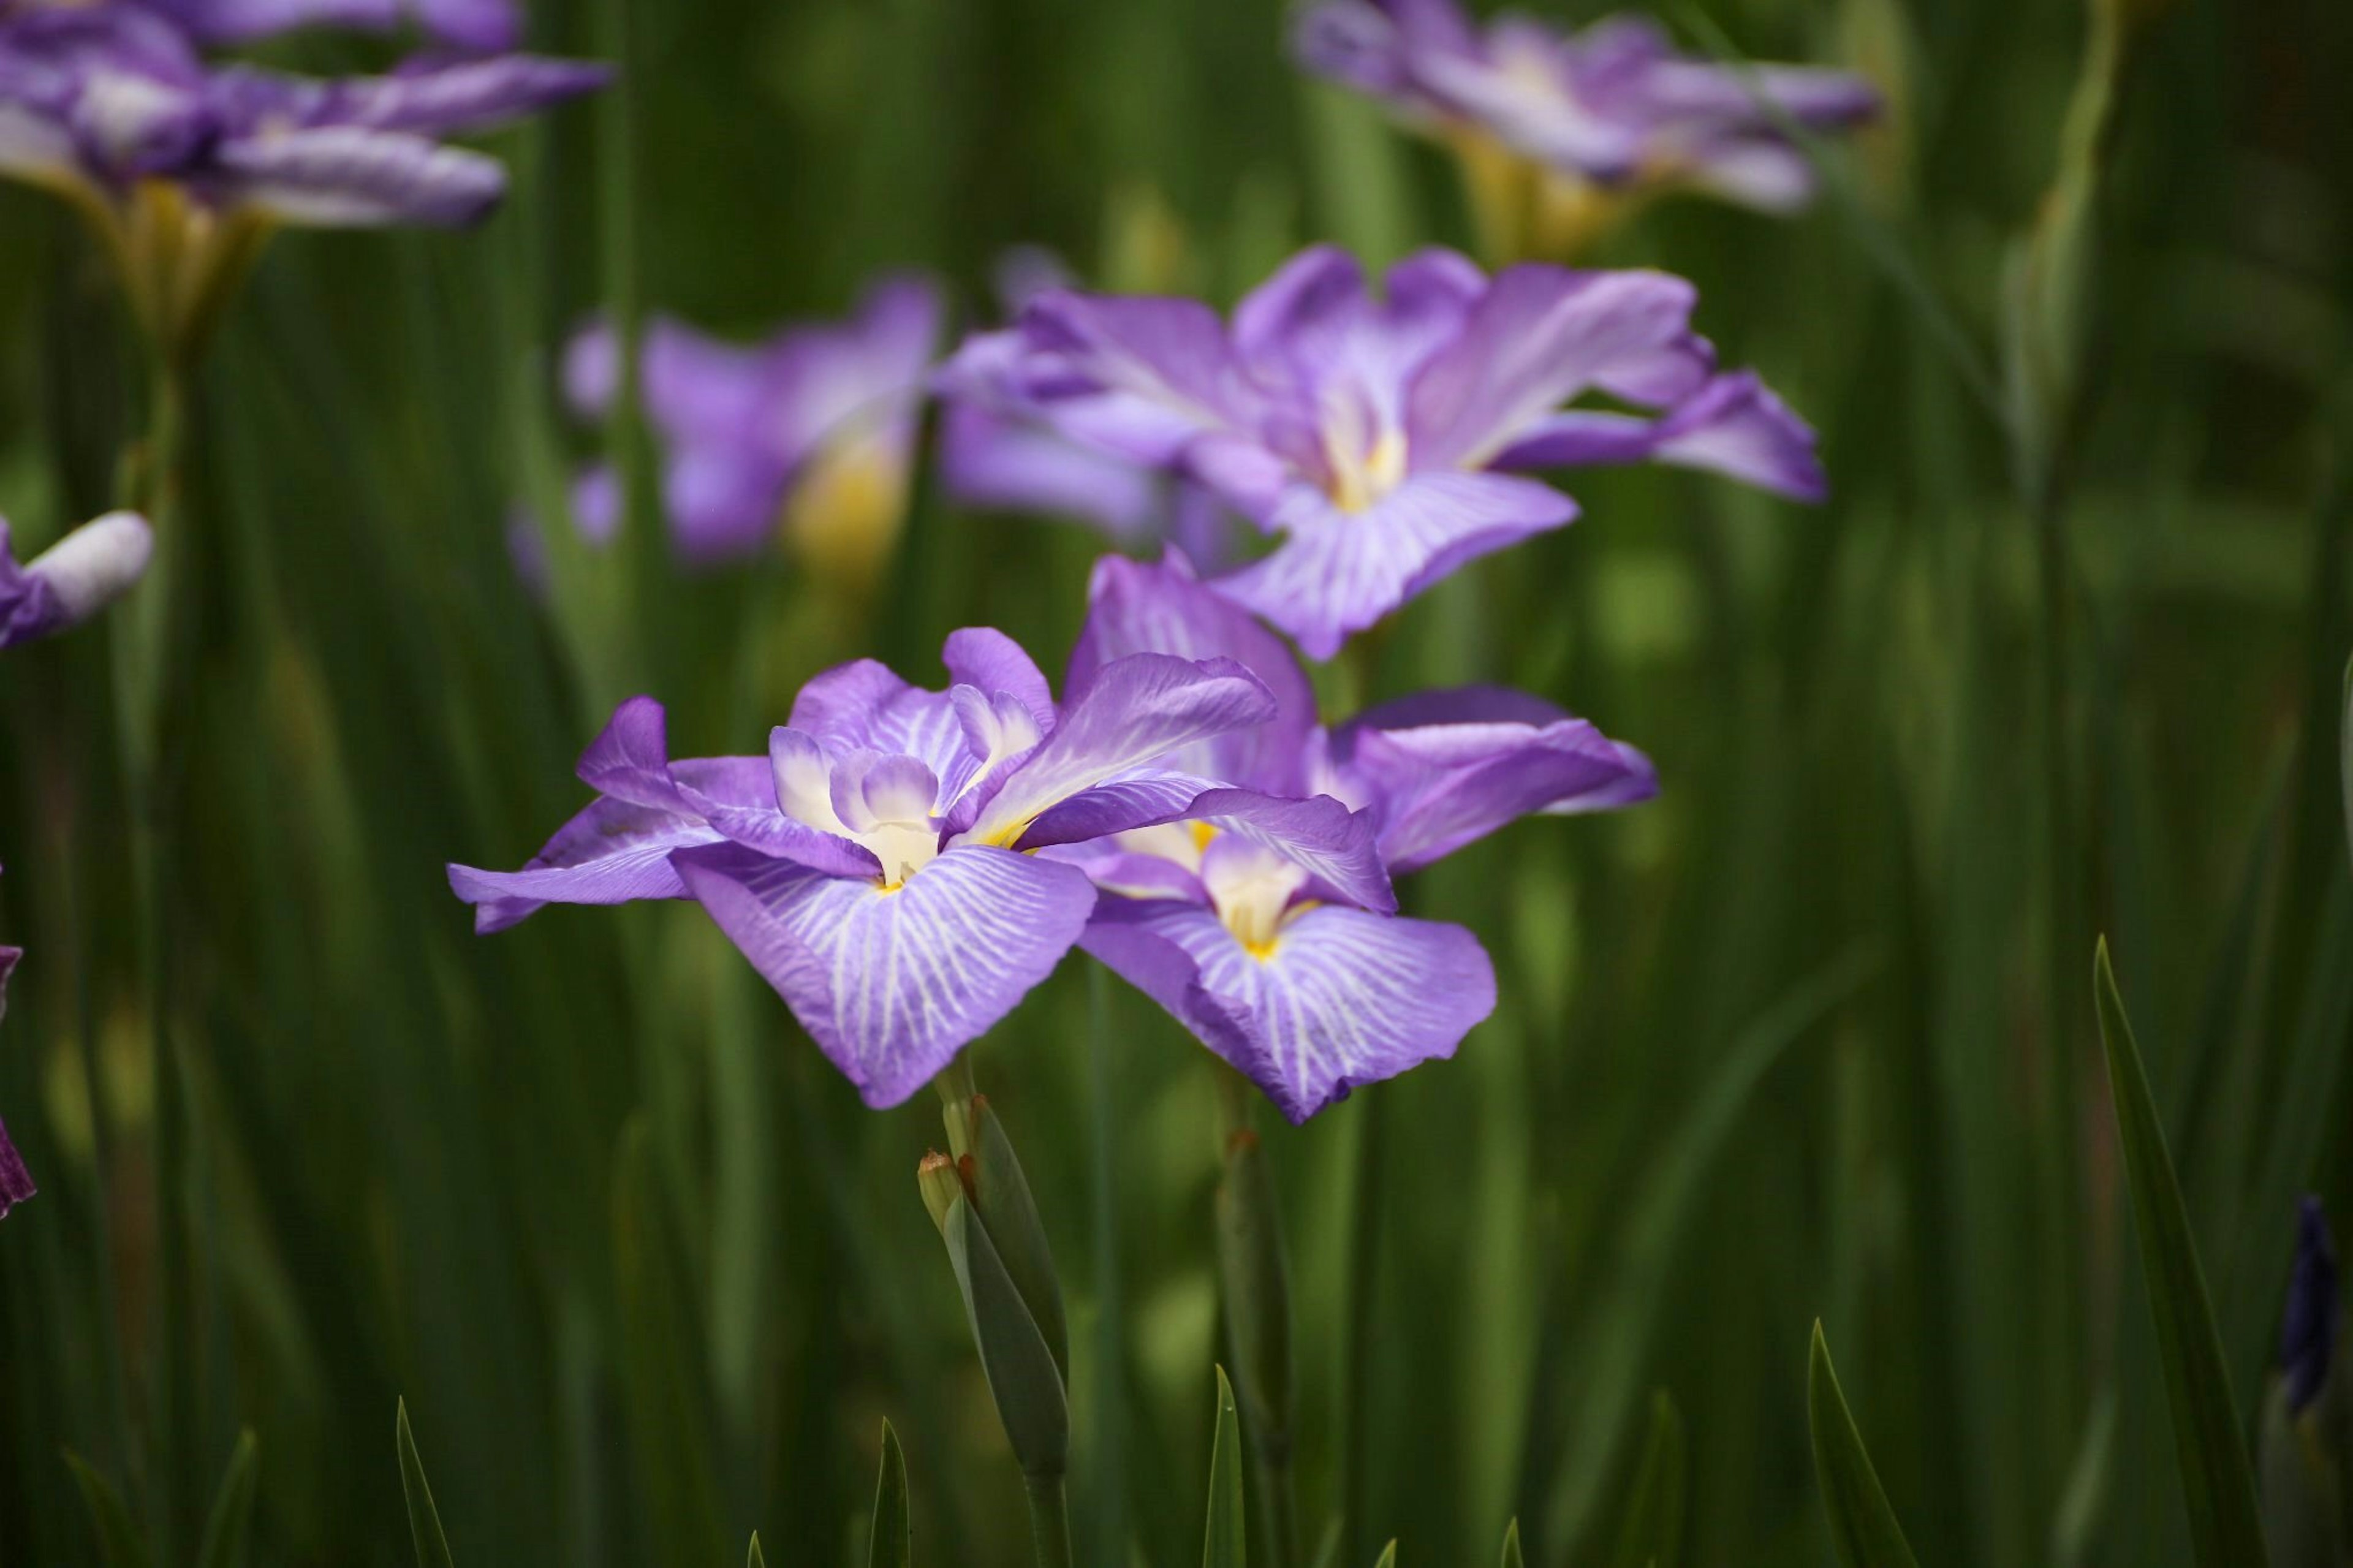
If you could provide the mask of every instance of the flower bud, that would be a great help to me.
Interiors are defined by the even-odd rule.
[[[153,535],[144,518],[118,510],[78,528],[26,566],[17,567],[9,552],[6,524],[0,521],[0,647],[45,637],[81,623],[128,591],[146,571],[153,551]]]
[[[921,1195],[935,1226],[944,1235],[950,1205],[967,1195],[955,1162],[945,1154],[934,1151],[927,1152],[919,1163],[917,1174]]]
[[[943,1110],[952,1149],[956,1151],[976,1210],[987,1226],[1006,1268],[1065,1378],[1069,1365],[1066,1314],[1050,1243],[1026,1177],[1002,1124],[986,1095],[950,1100]]]

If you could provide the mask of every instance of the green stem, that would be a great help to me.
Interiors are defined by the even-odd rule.
[[[1059,1474],[1025,1475],[1037,1568],[1071,1568],[1073,1562],[1064,1478]]]
[[[1215,1068],[1220,1110],[1222,1175],[1217,1199],[1218,1252],[1234,1376],[1250,1436],[1250,1451],[1258,1483],[1261,1551],[1269,1568],[1289,1568],[1295,1559],[1295,1483],[1293,1462],[1295,1414],[1288,1258],[1269,1158],[1252,1125],[1253,1090],[1239,1072],[1221,1063]]]
[[[1093,1562],[1115,1565],[1126,1560],[1124,1311],[1120,1255],[1119,1160],[1113,1146],[1119,1126],[1118,1058],[1110,1032],[1110,972],[1100,963],[1089,966],[1089,1058],[1092,1118],[1093,1269],[1096,1308],[1092,1471]]]
[[[1386,1095],[1362,1095],[1351,1181],[1352,1201],[1345,1271],[1345,1308],[1342,1354],[1339,1426],[1343,1465],[1339,1492],[1343,1530],[1339,1563],[1347,1564],[1366,1561],[1368,1481],[1373,1436],[1365,1411],[1371,1373],[1373,1307],[1376,1298],[1385,1158]]]

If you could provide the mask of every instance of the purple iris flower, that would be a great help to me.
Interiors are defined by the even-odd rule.
[[[1655,22],[1633,16],[1611,16],[1566,37],[1533,18],[1507,14],[1481,27],[1451,0],[1315,0],[1302,15],[1295,42],[1306,68],[1388,101],[1412,123],[1444,133],[1483,137],[1557,174],[1616,189],[1693,188],[1768,212],[1801,207],[1814,193],[1812,168],[1782,132],[1785,120],[1816,131],[1848,127],[1875,116],[1880,98],[1868,83],[1846,72],[1803,67],[1731,68],[1678,53]]]
[[[126,210],[144,191],[175,192],[194,246],[278,224],[339,227],[403,223],[457,226],[482,217],[504,195],[505,173],[493,158],[441,144],[439,137],[490,128],[604,85],[610,74],[601,66],[514,55],[415,63],[385,77],[321,81],[204,62],[186,32],[155,10],[106,4],[65,9],[35,9],[0,18],[0,174],[58,190],[93,215],[128,259],[134,242]]]
[[[1818,499],[1825,489],[1811,431],[1749,372],[1719,373],[1712,346],[1690,330],[1693,286],[1665,273],[1514,266],[1490,277],[1452,251],[1425,250],[1393,266],[1377,300],[1352,257],[1319,247],[1294,258],[1224,321],[1192,300],[1050,292],[1032,301],[1015,329],[976,336],[959,353],[943,384],[952,396],[977,384],[1065,437],[1132,464],[1163,468],[1195,481],[1282,541],[1271,554],[1218,580],[1218,589],[1290,633],[1318,659],[1467,562],[1572,520],[1577,504],[1554,488],[1510,470],[1651,460],[1715,470],[1799,499]],[[1598,392],[1648,412],[1634,414],[1562,406]]]
[[[5,519],[0,519],[0,649],[47,637],[80,624],[128,591],[144,573],[153,554],[153,532],[143,517],[115,511],[78,528],[28,563],[18,565],[11,550],[9,528]]]
[[[939,475],[948,495],[965,507],[1066,518],[1092,524],[1123,548],[1171,543],[1196,563],[1215,567],[1229,559],[1235,520],[1218,498],[1197,484],[1063,434],[1032,410],[1018,384],[1020,350],[1013,334],[995,334],[991,352],[970,351],[941,373],[940,384],[947,401],[939,436]],[[1074,286],[1071,275],[1057,258],[1031,247],[1009,252],[997,268],[997,291],[1009,315],[1017,318],[1033,299]]]
[[[1309,683],[1283,643],[1173,559],[1157,566],[1109,557],[1097,566],[1088,627],[1074,656],[1071,681],[1145,652],[1231,659],[1257,674],[1277,700],[1272,720],[1208,738],[1167,765],[1226,779],[1240,788],[1197,799],[1191,821],[1140,827],[1057,853],[1086,867],[1104,892],[1081,945],[1156,1001],[1298,1123],[1365,1084],[1449,1055],[1496,1004],[1493,968],[1474,935],[1461,927],[1396,916],[1387,878],[1422,868],[1524,815],[1604,810],[1650,798],[1656,774],[1643,756],[1535,697],[1487,689],[1432,692],[1374,709],[1329,731],[1318,726]],[[1223,814],[1227,800],[1249,804],[1246,818]]]
[[[712,340],[674,321],[657,321],[645,334],[640,358],[644,405],[668,452],[663,492],[677,549],[690,562],[711,563],[756,554],[782,531],[819,568],[835,567],[854,580],[870,580],[892,549],[902,526],[927,382],[942,334],[944,306],[938,287],[926,278],[903,274],[875,284],[845,323],[794,326],[765,343],[745,348]],[[610,405],[618,379],[618,347],[609,328],[583,331],[566,353],[566,397],[583,416],[601,416]],[[600,510],[614,500],[609,476],[592,471],[575,498]]]
[[[625,704],[582,759],[580,775],[599,795],[522,870],[504,874],[452,867],[453,890],[478,907],[477,930],[502,930],[550,902],[609,903],[663,897],[696,899],[785,999],[826,1055],[877,1108],[902,1102],[1042,981],[1082,934],[1097,895],[1081,868],[1028,852],[1178,819],[1212,786],[1156,762],[1196,742],[1271,719],[1276,703],[1261,681],[1234,662],[1146,654],[1104,661],[1058,704],[1034,661],[1001,632],[968,628],[949,637],[943,655],[952,685],[941,692],[916,689],[871,659],[843,666],[809,681],[764,756],[670,761],[661,707],[644,697]]]
[[[37,1189],[25,1164],[7,1135],[5,1125],[0,1125],[0,1217],[5,1217],[14,1206],[35,1195]],[[7,984],[10,977],[22,957],[22,949],[0,944],[0,1019],[5,1019]]]
[[[522,37],[522,17],[512,0],[139,0],[142,4],[171,16],[200,41],[208,44],[238,44],[307,26],[324,26],[389,32],[412,24],[443,44],[472,52],[491,53],[516,48]]]
[[[2299,1415],[2317,1398],[2327,1380],[2339,1331],[2338,1262],[2325,1212],[2318,1197],[2306,1195],[2299,1205],[2297,1249],[2281,1329],[2280,1361],[2285,1377],[2289,1412]]]

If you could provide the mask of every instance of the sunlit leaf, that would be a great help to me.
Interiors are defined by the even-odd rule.
[[[1217,1368],[1218,1403],[1210,1469],[1203,1568],[1242,1568],[1247,1560],[1243,1477],[1238,1410],[1232,1389],[1223,1367]]]
[[[1525,1568],[1523,1552],[1520,1539],[1518,1521],[1514,1518],[1509,1523],[1504,1542],[1501,1560],[1502,1568]]]

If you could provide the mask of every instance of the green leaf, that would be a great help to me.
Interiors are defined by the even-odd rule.
[[[2348,660],[2344,677],[2339,754],[2342,797],[2349,847],[2353,847],[2353,660]]]
[[[1672,1568],[1678,1559],[1683,1519],[1687,1475],[1686,1440],[1682,1417],[1672,1398],[1663,1390],[1653,1394],[1650,1433],[1613,1560],[1619,1568]]]
[[[403,1398],[397,1406],[396,1436],[403,1487],[418,1568],[453,1568],[452,1560],[412,1434]]]
[[[964,1296],[974,1337],[999,1416],[1015,1456],[1026,1477],[1060,1476],[1066,1468],[1069,1432],[1067,1397],[1057,1363],[1032,1315],[1008,1272],[987,1227],[966,1201],[959,1197],[951,1204],[942,1232]]]
[[[765,1568],[765,1558],[761,1549],[757,1533],[755,1531],[752,1535],[747,1556],[747,1568]]]
[[[1501,1561],[1502,1568],[1525,1568],[1517,1518],[1514,1518],[1509,1523],[1504,1542]]]
[[[1816,1321],[1811,1341],[1809,1382],[1809,1414],[1819,1483],[1836,1553],[1843,1568],[1917,1568],[1915,1559],[1884,1494],[1840,1387],[1820,1321]]]
[[[909,1493],[902,1448],[893,1428],[886,1419],[882,1426],[881,1455],[870,1541],[869,1568],[909,1568],[912,1559],[912,1528]]]
[[[1238,1410],[1233,1390],[1222,1365],[1217,1368],[1218,1403],[1210,1471],[1203,1568],[1242,1568],[1247,1562],[1244,1488]]]
[[[1397,1550],[1397,1542],[1392,1539],[1387,1545],[1377,1562],[1376,1568],[1396,1568]]]
[[[208,1518],[198,1559],[199,1568],[234,1568],[245,1561],[254,1504],[258,1469],[258,1441],[250,1428],[242,1431]]]
[[[63,1456],[76,1480],[99,1537],[102,1562],[109,1568],[147,1568],[150,1560],[146,1547],[118,1490],[102,1476],[70,1449]]]
[[[1067,1318],[1057,1273],[1042,1220],[1024,1173],[1000,1119],[985,1095],[973,1096],[968,1112],[974,1164],[975,1203],[1010,1278],[1018,1289],[1066,1384],[1069,1374]]]
[[[2268,1562],[2249,1462],[2208,1293],[2171,1159],[2103,939],[2095,954],[2095,993],[2144,1274],[2164,1375],[2194,1560],[2205,1568],[2260,1568]]]

